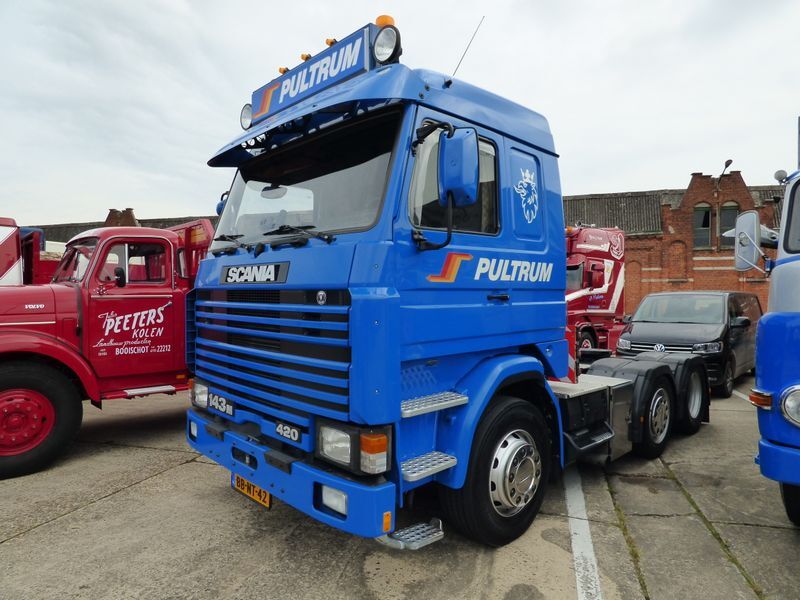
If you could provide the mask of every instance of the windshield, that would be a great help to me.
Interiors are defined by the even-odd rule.
[[[88,238],[76,242],[68,246],[56,270],[53,278],[53,282],[78,282],[82,280],[85,275],[98,241],[98,238]]]
[[[253,244],[265,238],[264,234],[285,226],[283,230],[266,237],[286,235],[288,227],[300,227],[325,232],[353,231],[367,229],[375,223],[382,202],[392,150],[399,124],[400,113],[394,112],[365,119],[356,124],[337,127],[314,135],[308,139],[268,153],[242,166],[236,175],[216,232],[217,240],[211,246],[212,251],[238,244]]]
[[[800,184],[795,184],[789,202],[787,223],[785,229],[786,231],[784,239],[784,250],[789,253],[800,253],[800,211],[797,206],[798,202],[798,195],[797,191],[800,186]]]
[[[655,295],[644,298],[635,313],[632,320],[638,322],[683,323],[700,324],[722,324],[725,312],[724,296],[720,295],[702,294],[677,294],[675,295]]]
[[[567,268],[567,281],[566,288],[568,292],[571,292],[579,290],[583,288],[583,278],[584,266],[581,262],[581,264],[569,266]]]

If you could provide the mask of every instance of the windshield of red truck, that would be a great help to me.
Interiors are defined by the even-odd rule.
[[[264,234],[285,226],[284,231],[270,234],[267,238],[285,235],[288,227],[311,229],[322,232],[350,232],[368,229],[376,222],[382,202],[392,152],[401,115],[393,110],[391,113],[367,118],[351,125],[343,125],[312,134],[308,138],[267,153],[242,166],[236,175],[216,231],[217,240],[211,247],[212,251],[230,246],[233,239],[239,245],[252,244],[266,238]]]
[[[56,270],[53,278],[53,282],[78,282],[82,280],[85,275],[98,241],[98,238],[87,238],[69,245]]]
[[[635,313],[632,320],[638,322],[681,323],[702,324],[720,324],[724,321],[725,308],[724,297],[720,295],[702,294],[677,294],[673,295],[655,295],[644,298]]]

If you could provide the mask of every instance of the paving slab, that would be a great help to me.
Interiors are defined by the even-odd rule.
[[[675,436],[667,445],[662,458],[668,464],[690,460],[699,461],[722,456],[739,456],[751,460],[757,451],[757,445],[759,437],[755,408],[751,407],[743,411],[731,411],[711,410],[711,423],[703,424],[699,431],[692,436]],[[741,402],[733,398],[724,402]]]
[[[796,567],[796,560],[800,546],[800,529],[779,529],[767,527],[757,527],[742,525],[722,524],[716,526],[722,537],[747,571],[755,580],[767,598],[786,599],[797,598],[800,593],[800,571]]]
[[[170,468],[194,459],[192,455],[187,453],[147,449],[78,444],[73,445],[68,455],[44,471],[0,482],[0,541],[68,513]]]
[[[604,600],[612,600],[618,598],[622,600],[632,600],[644,597],[637,577],[623,533],[619,526],[594,521],[589,524],[601,579],[601,585]]]
[[[618,504],[626,515],[653,516],[664,516],[693,515],[695,511],[675,481],[668,479],[644,477],[618,476],[610,476],[610,484]]]
[[[640,563],[650,598],[655,600],[681,598],[701,598],[708,600],[752,599],[757,597],[735,566],[724,553],[716,539],[710,534],[697,516],[656,517],[628,516],[626,520],[640,557]]]
[[[632,475],[652,477],[667,477],[668,473],[664,466],[659,460],[645,459],[630,453],[607,465],[605,469],[608,474],[628,475]],[[674,441],[671,443],[681,443]]]

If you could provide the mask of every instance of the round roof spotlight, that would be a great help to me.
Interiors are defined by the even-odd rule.
[[[240,123],[241,127],[245,130],[249,129],[252,123],[252,106],[249,102],[242,107],[240,115]]]
[[[380,64],[387,64],[397,62],[402,52],[399,30],[392,25],[386,25],[377,33],[373,46],[373,55],[376,61]]]

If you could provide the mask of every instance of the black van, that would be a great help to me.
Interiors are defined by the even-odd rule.
[[[705,360],[710,382],[716,394],[726,398],[732,395],[735,378],[755,368],[755,338],[757,321],[763,315],[757,295],[748,293],[712,291],[652,293],[643,299],[621,335],[616,348],[618,356],[629,356],[648,351],[701,354]]]

